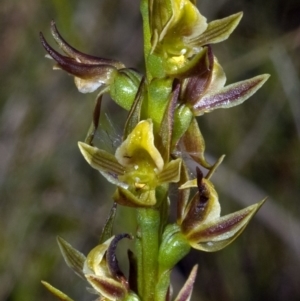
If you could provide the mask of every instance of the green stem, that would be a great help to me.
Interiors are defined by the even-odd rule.
[[[147,59],[150,53],[151,49],[151,33],[149,15],[149,3],[148,5],[149,0],[143,0],[141,1],[140,10],[142,15],[143,21],[143,26],[144,46],[144,53],[146,68],[146,76],[149,82],[150,82],[151,78],[150,68],[148,66],[148,61]]]
[[[158,254],[160,239],[160,213],[158,209],[148,208],[143,208],[141,209],[137,209],[137,217],[138,227],[136,243],[136,248],[138,264],[138,293],[143,301],[154,301],[154,289],[157,282],[158,270]]]

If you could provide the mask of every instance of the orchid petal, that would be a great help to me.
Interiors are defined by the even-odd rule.
[[[176,183],[179,181],[180,177],[180,172],[182,161],[182,160],[183,159],[179,158],[171,161],[165,165],[163,170],[162,172],[158,174],[158,180],[160,184],[167,183],[172,183],[170,182]]]
[[[62,37],[58,31],[56,26],[55,21],[51,20],[51,33],[55,40],[55,41],[63,52],[68,56],[71,58],[75,59],[77,62],[81,63],[99,65],[109,65],[113,66],[118,69],[124,68],[125,66],[124,64],[118,61],[109,59],[105,59],[98,57],[86,54],[83,53],[77,50],[67,43]]]
[[[49,54],[57,63],[60,68],[71,74],[75,76],[75,83],[80,92],[85,93],[93,92],[98,88],[110,84],[112,80],[115,76],[117,74],[117,70],[114,66],[106,64],[97,64],[99,65],[91,64],[81,63],[72,58],[64,56],[59,53],[52,48],[47,42],[44,38],[42,34],[40,34],[41,42],[45,49]]]
[[[186,37],[185,39],[186,43],[193,45],[194,47],[221,42],[227,39],[229,36],[235,29],[239,23],[244,13],[240,12],[235,14],[234,14],[225,18],[213,21],[209,23],[206,29],[202,34],[192,38]]]
[[[95,290],[109,300],[122,300],[127,292],[126,288],[123,285],[123,284],[116,280],[111,278],[100,276],[93,274],[85,274],[86,278],[91,285],[92,285]]]
[[[173,301],[189,301],[191,297],[193,289],[193,286],[197,275],[198,265],[195,265],[192,270],[189,276],[184,285],[178,294],[175,300]]]
[[[84,277],[83,269],[86,258],[83,254],[71,246],[70,244],[60,237],[57,237],[57,241],[61,252],[66,263],[69,267],[73,269],[75,273],[81,277]]]
[[[171,149],[172,135],[173,131],[174,117],[175,108],[177,104],[180,91],[180,85],[178,81],[176,80],[173,84],[174,87],[172,92],[170,98],[168,105],[165,111],[164,116],[161,123],[159,134],[160,141],[159,146],[163,158],[165,162],[168,162],[170,157]]]
[[[202,166],[206,168],[211,168],[211,166],[206,160],[204,155],[205,147],[205,142],[196,119],[194,117],[189,127],[181,139],[183,150],[188,153],[193,160]]]
[[[107,240],[105,242],[98,245],[89,252],[85,261],[83,269],[84,274],[89,274],[93,273],[99,276],[103,276],[105,277],[109,275],[109,273],[108,269],[106,265],[106,260],[105,255],[110,245],[114,238],[114,235]]]
[[[108,269],[113,278],[115,278],[122,281],[123,284],[124,282],[128,285],[127,281],[124,275],[119,267],[118,261],[116,255],[116,251],[117,245],[119,241],[125,238],[133,240],[132,239],[134,238],[132,236],[126,233],[122,234],[120,234],[115,236],[113,240],[111,242],[107,250],[106,255],[106,260]]]
[[[207,94],[202,97],[198,102],[194,104],[193,109],[195,115],[198,116],[216,109],[225,108],[229,108],[238,105],[242,103],[255,93],[266,81],[269,77],[269,75],[265,74],[264,75],[260,75],[247,80],[246,80],[229,85],[218,91]]]
[[[212,72],[212,76],[210,84],[207,88],[207,93],[213,93],[213,91],[215,91],[219,90],[224,87],[224,86],[226,82],[226,75],[222,67],[219,63],[216,57],[214,56],[213,68]]]
[[[86,160],[91,166],[101,172],[109,181],[120,186],[129,187],[117,179],[119,176],[124,174],[125,171],[124,168],[117,160],[113,155],[105,151],[89,145],[82,142],[78,142],[79,149]]]
[[[54,287],[48,283],[44,281],[41,281],[44,286],[54,295],[59,299],[62,301],[75,301],[69,297],[59,290]]]
[[[177,224],[180,225],[181,225],[183,220],[185,209],[189,199],[190,193],[190,189],[180,189],[182,185],[182,184],[186,183],[189,179],[188,170],[186,165],[184,161],[183,160],[180,175],[180,180],[178,184],[179,186],[178,196],[177,207]]]
[[[211,47],[207,46],[201,51],[201,55],[198,62],[194,67],[190,69],[190,75],[188,75],[185,81],[186,86],[184,95],[182,98],[184,101],[192,105],[199,99],[200,99],[202,95],[208,88],[211,82],[212,78],[214,63],[214,57],[212,52]]]
[[[251,219],[263,204],[265,200],[236,212],[214,220],[200,224],[191,231],[187,236],[187,238],[191,244],[192,247],[196,249],[208,252],[212,252],[217,251],[225,247],[233,241],[240,235],[247,225]]]
[[[218,196],[211,182],[202,177],[204,176],[198,167],[197,169],[197,181],[198,191],[189,203],[187,204],[183,218],[183,221],[181,225],[182,232],[187,236],[204,223],[208,223],[210,221],[215,220],[220,217],[221,208],[218,200]]]
[[[155,191],[156,190],[148,190],[142,191],[139,193],[133,194],[130,190],[121,188],[119,186],[113,196],[114,201],[121,205],[122,205],[135,208],[148,207],[154,206],[156,202]]]
[[[164,162],[162,157],[160,153],[154,144],[153,125],[152,121],[150,120],[144,120],[138,123],[131,133],[128,135],[126,139],[116,151],[116,157],[119,163],[124,166],[132,166],[136,164],[138,165],[139,161],[145,160],[145,156],[148,154],[159,171],[163,169]]]

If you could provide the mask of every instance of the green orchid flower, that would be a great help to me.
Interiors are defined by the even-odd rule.
[[[176,159],[169,162],[164,162],[162,155],[155,145],[154,141],[153,126],[151,119],[140,121],[117,149],[115,155],[110,154],[105,151],[79,141],[79,147],[84,157],[91,166],[96,169],[112,183],[118,186],[117,191],[113,199],[120,204],[136,207],[137,206],[152,206],[156,204],[155,192],[155,188],[165,183],[178,182],[180,173],[181,159]]]
[[[201,170],[197,167],[197,178],[193,180],[188,180],[179,187],[177,211],[178,215],[177,219],[177,223],[168,225],[165,229],[162,238],[158,259],[161,278],[161,282],[165,284],[165,277],[178,262],[193,248],[202,251],[209,252],[213,252],[221,250],[231,243],[241,234],[255,214],[263,204],[265,199],[258,203],[254,204],[236,212],[221,217],[221,207],[219,202],[218,195],[211,181],[203,177]],[[181,182],[189,178],[184,164],[181,171]],[[195,187],[199,189],[196,193],[190,200],[190,189]]]
[[[205,113],[210,112],[216,109],[233,107],[242,103],[255,93],[266,81],[270,76],[267,74],[260,75],[249,79],[225,86],[226,80],[226,76],[222,68],[213,54],[210,46],[208,46],[203,48],[201,52],[196,56],[197,60],[196,64],[185,72],[182,87],[181,101],[189,107],[195,116],[199,116]]]
[[[235,240],[240,235],[256,212],[257,212],[264,202],[265,200],[236,212],[221,217],[221,207],[218,199],[218,195],[211,181],[204,178],[202,173],[198,167],[197,169],[197,178],[187,182],[180,187],[180,189],[189,189],[196,186],[199,189],[192,199],[185,204],[185,208],[181,208],[177,211],[181,212],[181,213],[178,219],[178,225],[180,226],[181,232],[185,237],[191,246],[196,249],[208,252],[214,252],[222,249]],[[180,204],[184,204],[182,201]]]
[[[92,288],[92,292],[99,295],[103,300],[112,301],[124,300],[129,301],[139,301],[138,297],[130,288],[129,282],[119,268],[115,253],[117,244],[121,239],[126,238],[133,239],[129,234],[121,234],[119,235],[110,237],[109,239],[93,248],[86,257],[82,253],[75,249],[68,243],[60,237],[58,239],[59,246],[67,264],[77,275],[84,279],[86,279]],[[61,300],[69,301],[73,301],[72,299],[45,281],[41,282],[45,285],[48,290]]]
[[[240,21],[242,17],[242,12],[238,13],[225,18],[208,23],[205,17],[200,13],[195,5],[194,1],[186,0],[169,0],[165,1],[157,0],[152,0],[149,4],[149,12],[151,39],[151,53],[158,57],[162,62],[166,74],[175,76],[181,73],[183,69],[193,66],[195,62],[195,55],[201,51],[203,46],[220,42],[228,38]],[[151,61],[156,59],[150,57]]]
[[[65,55],[63,55],[53,49],[46,41],[42,33],[40,33],[41,42],[43,46],[48,53],[48,57],[54,59],[57,63],[54,67],[54,69],[61,69],[74,76],[75,85],[81,93],[91,93],[98,90],[100,94],[109,93],[112,99],[124,109],[129,110],[133,102],[142,77],[134,70],[126,68],[122,62],[115,60],[97,57],[80,52],[66,42],[57,30],[54,20],[51,23],[51,33],[59,47],[63,51]]]

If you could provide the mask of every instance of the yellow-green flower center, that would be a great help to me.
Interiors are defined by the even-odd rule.
[[[125,169],[124,175],[120,176],[119,179],[138,189],[154,189],[157,185],[157,174],[163,169],[164,163],[160,153],[154,144],[153,125],[151,120],[143,120],[137,124],[137,125],[117,150],[115,155],[118,161]]]

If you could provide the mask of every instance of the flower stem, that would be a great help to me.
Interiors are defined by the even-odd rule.
[[[144,46],[144,53],[146,68],[146,77],[149,82],[150,82],[151,78],[152,78],[150,70],[150,68],[148,65],[148,61],[147,59],[151,51],[151,33],[149,15],[149,5],[148,0],[142,0],[140,6],[140,10],[142,15],[143,21],[143,26]]]
[[[160,213],[158,209],[150,208],[143,208],[141,209],[137,209],[137,216],[138,228],[136,242],[136,246],[138,265],[138,294],[143,297],[143,301],[153,301],[154,299],[155,286],[157,282],[158,270],[158,254],[160,239],[160,224],[161,222],[160,217]]]

